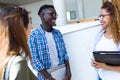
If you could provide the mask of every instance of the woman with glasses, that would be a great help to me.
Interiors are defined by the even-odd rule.
[[[29,48],[27,44],[27,40],[28,36],[27,33],[30,33],[29,18],[28,14],[30,13],[25,10],[26,9],[10,7],[7,7],[0,10],[0,80],[37,80],[37,79],[30,70],[27,65],[27,61],[26,60],[22,55],[22,54],[25,55],[26,58],[31,59]]]
[[[100,14],[99,16],[99,20],[101,23],[102,29],[98,35],[97,35],[95,44],[94,51],[120,51],[120,9],[119,11],[120,6],[114,3],[110,2],[106,1],[108,2],[105,2],[101,8]],[[102,80],[120,80],[120,66],[113,66],[105,64],[105,63],[93,61],[92,64],[93,67],[96,67],[99,75]],[[117,0],[112,0],[113,2]]]

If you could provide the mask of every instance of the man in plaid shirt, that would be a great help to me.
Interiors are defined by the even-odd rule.
[[[31,52],[33,64],[34,69],[37,70],[38,74],[38,79],[41,80],[56,80],[50,73],[49,71],[48,73],[48,69],[55,69],[53,68],[58,67],[64,64],[65,64],[66,72],[64,78],[64,80],[70,80],[71,78],[71,74],[68,58],[67,52],[65,46],[62,35],[59,30],[52,28],[56,25],[55,23],[57,16],[57,14],[55,10],[53,5],[44,5],[39,9],[38,14],[40,16],[42,23],[36,30],[32,31],[31,35],[30,36],[29,41],[28,41]]]

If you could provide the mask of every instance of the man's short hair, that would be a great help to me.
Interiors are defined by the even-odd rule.
[[[46,5],[41,6],[38,12],[38,15],[40,15],[40,14],[44,9],[53,8],[55,7],[52,5],[44,4]]]

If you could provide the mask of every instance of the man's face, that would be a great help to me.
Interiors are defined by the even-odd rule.
[[[43,11],[42,15],[43,13],[43,21],[49,26],[55,26],[57,24],[55,24],[57,16],[56,12],[54,8],[50,8],[43,10]]]

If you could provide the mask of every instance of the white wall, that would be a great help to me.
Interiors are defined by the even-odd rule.
[[[83,0],[84,6],[83,4],[84,12],[84,18],[86,18],[97,17],[99,15],[100,9],[102,5],[102,0]]]
[[[65,0],[66,12],[71,11],[75,11],[76,12],[77,20],[79,18],[78,15],[77,0]]]
[[[77,9],[76,0],[65,0],[66,8],[67,12],[68,11],[76,10]]]
[[[77,16],[78,18],[77,19],[89,18],[98,16],[99,14],[100,9],[102,5],[102,0],[66,0],[66,11],[76,11],[77,12]]]
[[[77,4],[78,12],[78,19],[83,19],[84,17],[84,8],[83,10],[84,6],[83,8],[84,3],[83,5],[83,0],[77,0]]]
[[[70,25],[62,26],[62,28],[60,27],[56,28],[59,29],[63,34],[64,40],[67,48],[70,64],[71,69],[72,73],[72,79],[70,80],[97,80],[97,75],[95,69],[96,68],[93,68],[90,64],[92,57],[92,53],[94,42],[95,37],[98,32],[99,32],[100,28],[100,26],[98,26],[99,22],[91,22],[87,23],[82,23]]]

